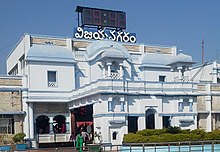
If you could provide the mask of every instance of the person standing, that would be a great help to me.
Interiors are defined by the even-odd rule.
[[[76,149],[80,152],[82,152],[83,148],[83,137],[81,133],[77,135],[76,138]]]

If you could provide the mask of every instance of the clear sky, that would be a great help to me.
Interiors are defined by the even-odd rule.
[[[144,44],[175,46],[184,53],[191,55],[196,62],[201,63],[202,59],[201,43],[203,38],[205,42],[205,61],[220,60],[220,0],[34,0],[0,0],[0,74],[6,74],[6,69],[5,62],[7,56],[24,33],[68,37],[72,37],[73,33],[73,27],[77,27],[77,14],[75,11],[76,5],[91,7],[115,10],[126,12],[127,22],[127,27],[126,31],[136,33],[137,43]]]

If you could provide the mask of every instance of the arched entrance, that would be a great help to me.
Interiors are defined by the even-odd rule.
[[[66,117],[62,115],[56,115],[53,119],[53,129],[54,133],[66,133]]]
[[[93,105],[86,105],[88,106],[78,107],[80,108],[75,108],[75,109],[71,111],[71,121],[72,127],[71,125],[72,133],[72,134],[76,136],[78,134],[82,131],[86,132],[90,135],[93,135]]]
[[[156,110],[154,109],[149,109],[145,111],[145,115],[146,129],[155,129],[155,116]]]
[[[37,117],[36,120],[36,132],[39,134],[48,134],[49,132],[49,117],[45,115],[41,115]]]

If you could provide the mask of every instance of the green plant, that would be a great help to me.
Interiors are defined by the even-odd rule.
[[[135,143],[145,143],[149,141],[149,138],[148,137],[144,137],[144,136],[132,133],[128,133],[130,134],[125,134],[123,140],[123,142],[130,143],[128,142]]]
[[[204,140],[204,139],[206,135],[207,134],[209,134],[202,129],[194,129],[196,130],[192,130],[190,133],[190,134],[199,135],[200,136],[200,140]]]
[[[172,134],[176,134],[181,132],[181,128],[176,126],[172,127],[174,126],[170,126],[167,128],[167,132]]]
[[[15,136],[13,137],[13,141],[16,143],[22,143],[24,138],[26,135],[25,133],[19,133],[15,134]]]
[[[146,129],[138,131],[137,130],[137,134],[144,136],[145,136],[160,135],[165,133],[168,131],[165,129]]]

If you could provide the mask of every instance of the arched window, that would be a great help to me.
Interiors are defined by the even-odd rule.
[[[115,61],[113,61],[112,64],[111,68],[111,72],[118,73],[119,67],[118,63]]]
[[[38,134],[48,134],[50,132],[49,125],[49,117],[45,115],[41,115],[37,117],[36,120],[36,130]]]
[[[113,140],[117,140],[117,132],[115,130],[112,135]]]
[[[66,133],[66,120],[65,116],[61,115],[56,115],[53,119],[53,129],[54,133]]]
[[[145,115],[146,129],[155,129],[155,111],[156,113],[155,109],[148,109],[147,111],[146,109]]]

